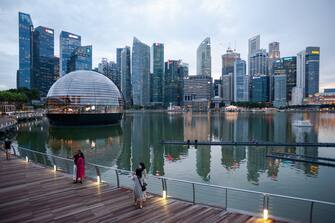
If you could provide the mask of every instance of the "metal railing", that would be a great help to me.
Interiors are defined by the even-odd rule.
[[[147,179],[148,184],[147,189],[150,193],[179,199],[189,201],[195,204],[203,204],[220,207],[227,210],[231,210],[263,217],[265,209],[269,213],[269,217],[279,219],[302,222],[332,222],[335,217],[335,203],[276,194],[262,192],[235,188],[177,179],[161,176],[149,175]],[[112,167],[86,162],[86,175],[100,182],[105,182],[117,187],[132,188],[133,183],[130,178],[132,171],[119,169]],[[28,163],[30,159],[35,162],[49,167],[53,167],[55,171],[61,171],[72,174],[73,172],[73,160],[59,156],[44,153],[25,148],[19,147],[16,148],[12,147],[12,153],[17,156],[25,159]]]

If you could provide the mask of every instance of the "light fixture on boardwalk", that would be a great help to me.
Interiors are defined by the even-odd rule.
[[[97,184],[100,184],[101,181],[100,176],[97,176]]]
[[[53,167],[55,173],[57,170],[57,166],[55,165]]]
[[[268,209],[264,209],[263,212],[263,218],[264,220],[268,220]]]
[[[165,190],[163,190],[162,195],[163,199],[166,199],[167,198],[167,194]]]
[[[28,164],[29,160],[27,156],[26,155],[25,159]]]

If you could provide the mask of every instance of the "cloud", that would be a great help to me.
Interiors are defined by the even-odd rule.
[[[313,1],[308,4],[301,0],[295,1],[284,0],[278,1],[257,0],[253,1],[215,0],[186,0],[182,1],[174,0],[144,0],[140,1],[126,0],[100,0],[99,4],[94,1],[84,0],[80,1],[44,0],[25,1],[13,0],[2,0],[0,6],[0,27],[2,31],[0,36],[1,62],[6,61],[7,65],[2,67],[2,72],[8,75],[0,77],[2,85],[11,87],[15,86],[16,74],[18,59],[18,11],[30,13],[35,27],[42,25],[55,29],[55,55],[59,53],[59,32],[65,30],[82,35],[82,45],[93,45],[93,63],[95,67],[103,56],[115,60],[116,47],[131,46],[133,35],[149,45],[155,42],[161,42],[165,44],[165,59],[180,59],[190,64],[190,74],[195,74],[196,64],[196,48],[205,37],[210,36],[212,44],[212,76],[217,79],[221,73],[221,56],[229,45],[237,50],[243,59],[247,59],[247,39],[256,34],[261,34],[261,46],[266,49],[270,41],[279,41],[281,45],[281,56],[288,56],[294,55],[309,45],[321,46],[320,83],[329,82],[335,82],[335,68],[333,52],[335,52],[335,45],[333,41],[335,37],[335,30],[330,28],[335,18],[332,10],[335,6],[335,2],[328,0]],[[9,54],[14,61],[6,60]]]

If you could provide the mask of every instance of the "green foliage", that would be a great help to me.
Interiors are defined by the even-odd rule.
[[[272,104],[271,103],[261,102],[234,102],[231,104],[239,107],[254,108],[259,108],[272,107]]]
[[[23,103],[27,102],[28,99],[26,95],[22,93],[18,92],[4,91],[0,91],[0,101],[2,102],[7,101],[5,102],[10,102]]]

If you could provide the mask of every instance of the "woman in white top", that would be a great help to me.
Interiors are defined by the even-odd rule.
[[[133,190],[135,206],[139,205],[139,208],[143,208],[144,193],[143,189],[142,170],[138,168],[137,168],[135,172],[135,174],[133,174],[132,179],[134,183],[134,187]]]
[[[140,162],[139,166],[139,170],[140,168],[142,171],[142,181],[145,186],[147,185],[147,171],[144,163],[142,162]],[[147,194],[145,189],[144,194],[144,200],[147,198]]]

